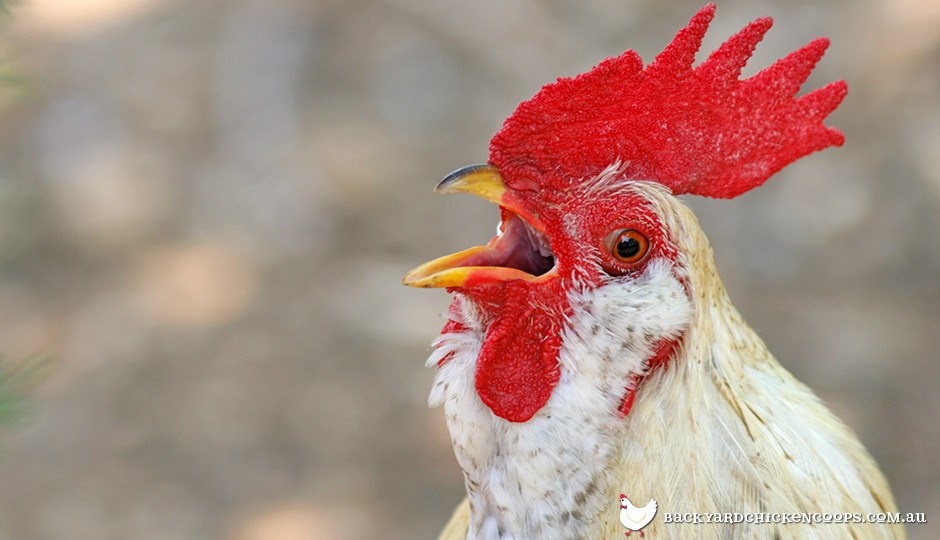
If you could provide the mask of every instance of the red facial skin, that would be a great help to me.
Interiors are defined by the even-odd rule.
[[[526,422],[541,409],[548,400],[561,375],[558,358],[563,324],[571,308],[568,297],[576,281],[583,286],[593,288],[617,279],[624,279],[642,272],[650,261],[664,258],[676,263],[677,251],[648,203],[640,196],[627,192],[603,196],[596,204],[585,205],[583,199],[554,192],[546,201],[545,194],[530,192],[514,192],[521,217],[535,214],[549,239],[556,259],[556,275],[542,279],[528,280],[493,281],[470,279],[457,290],[473,301],[479,309],[487,329],[476,367],[476,388],[481,399],[496,415],[513,422]],[[606,241],[612,231],[631,228],[638,230],[649,239],[649,250],[645,257],[633,264],[625,264],[613,256]],[[461,330],[462,324],[451,320],[445,327],[444,332]],[[629,395],[635,390],[635,384],[631,384]],[[664,357],[657,365],[666,363]]]
[[[548,236],[556,259],[556,274],[539,279],[498,281],[483,271],[467,280],[458,290],[479,305],[488,329],[477,363],[476,386],[481,399],[499,416],[518,423],[530,419],[547,402],[560,376],[558,357],[562,325],[571,308],[567,299],[575,281],[586,287],[595,287],[612,279],[641,272],[650,261],[664,258],[677,263],[677,250],[645,200],[628,192],[601,195],[583,189],[583,183],[614,163],[623,163],[622,177],[657,181],[676,195],[686,193],[729,199],[758,186],[782,167],[811,152],[843,143],[844,135],[822,123],[847,94],[844,80],[796,97],[828,45],[828,39],[816,39],[749,78],[740,80],[740,72],[773,22],[768,17],[751,22],[696,66],[696,56],[715,11],[714,3],[703,7],[649,66],[633,50],[605,60],[586,73],[550,84],[518,107],[491,141],[489,163],[497,168],[508,189],[504,205]],[[617,228],[635,228],[647,236],[651,246],[646,258],[628,266],[613,258],[604,241]],[[664,342],[649,361],[651,370],[666,364],[677,344]],[[630,383],[620,411],[625,415],[631,407],[639,377]],[[457,329],[457,323],[448,323],[445,331]]]

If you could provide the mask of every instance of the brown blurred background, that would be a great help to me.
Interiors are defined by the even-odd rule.
[[[494,207],[471,197],[436,197],[430,189],[451,168],[486,160],[488,139],[516,104],[556,77],[583,72],[604,57],[632,47],[650,61],[705,0],[480,1],[356,0],[21,0],[0,28],[0,33],[0,186],[0,352],[9,360],[41,353],[55,359],[48,380],[30,397],[31,413],[0,433],[0,540],[203,539],[259,540],[431,538],[464,492],[440,413],[424,405],[433,373],[422,365],[449,299],[443,292],[405,289],[398,280],[411,265],[489,239],[498,217]],[[940,4],[936,0],[722,1],[705,46],[710,50],[756,16],[772,15],[777,21],[747,71],[748,75],[820,34],[834,42],[808,87],[847,78],[851,94],[828,123],[844,130],[848,144],[793,164],[762,188],[731,202],[690,199],[714,245],[720,270],[735,302],[785,365],[817,391],[859,434],[891,480],[902,512],[926,512],[930,524],[910,529],[913,538],[940,538],[940,201]]]

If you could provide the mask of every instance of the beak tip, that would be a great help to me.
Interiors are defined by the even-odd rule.
[[[454,173],[450,173],[436,184],[433,191],[438,194],[448,194],[448,189],[457,179],[454,175]]]
[[[434,280],[424,271],[422,271],[422,267],[419,267],[410,271],[401,278],[401,284],[405,286],[417,288],[432,288]]]
[[[414,278],[413,271],[409,272],[401,278],[401,284],[407,286],[415,286],[417,281],[420,281]]]
[[[460,168],[446,175],[434,188],[434,192],[440,194],[448,194],[465,191],[472,177],[477,183],[482,179],[486,179],[486,183],[497,181],[499,185],[505,187],[502,183],[502,179],[497,169],[493,165],[487,164],[477,164]]]

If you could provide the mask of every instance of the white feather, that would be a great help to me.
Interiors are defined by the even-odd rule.
[[[510,423],[494,415],[479,399],[474,386],[475,363],[486,330],[474,303],[463,297],[459,317],[467,331],[441,336],[428,363],[451,357],[439,370],[429,401],[443,405],[458,461],[464,471],[470,506],[457,512],[445,538],[492,539],[564,538],[622,538],[617,495],[622,492],[656,499],[662,512],[895,512],[895,504],[882,474],[852,432],[833,416],[809,389],[794,379],[772,356],[730,302],[716,271],[708,242],[691,212],[660,185],[619,179],[616,164],[585,188],[597,191],[612,188],[633,190],[649,200],[680,253],[677,267],[666,261],[651,261],[644,273],[633,280],[614,280],[594,290],[575,285],[569,297],[572,310],[564,325],[560,354],[561,378],[547,403],[529,422]],[[657,517],[643,531],[654,538],[904,538],[903,527],[865,524],[667,524]],[[682,345],[667,368],[652,373],[638,390],[632,411],[621,419],[617,409],[631,374],[644,373],[655,342],[684,332]]]

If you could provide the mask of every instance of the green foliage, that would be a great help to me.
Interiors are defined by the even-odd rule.
[[[26,410],[25,405],[26,395],[47,377],[51,363],[48,358],[39,357],[13,362],[5,361],[0,358],[0,424],[5,423],[20,416]]]

